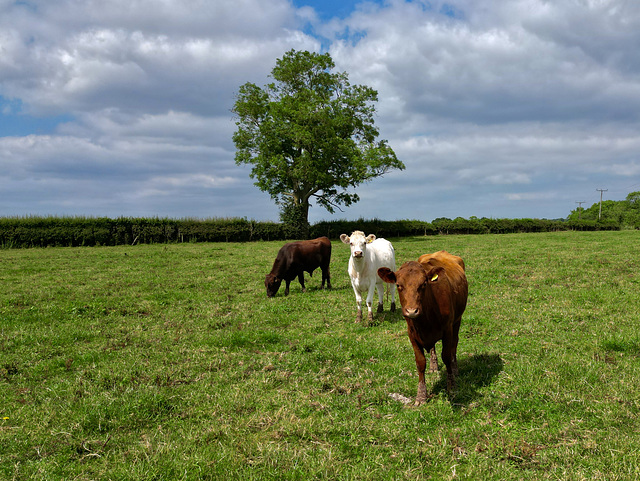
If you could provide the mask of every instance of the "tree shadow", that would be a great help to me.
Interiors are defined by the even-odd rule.
[[[449,399],[451,404],[454,409],[460,409],[467,406],[482,396],[479,390],[484,387],[490,385],[503,369],[504,364],[499,354],[495,354],[483,353],[464,358],[458,358],[458,368],[459,372],[456,378],[456,391],[449,395]],[[446,392],[447,384],[447,374],[445,366],[440,361],[440,378],[434,384],[432,388],[431,394],[435,395],[442,391]]]

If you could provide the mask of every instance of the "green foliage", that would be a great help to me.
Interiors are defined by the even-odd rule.
[[[393,169],[404,169],[404,164],[398,159],[386,140],[376,140],[379,134],[374,124],[375,106],[377,92],[369,87],[350,84],[346,72],[333,73],[335,65],[328,53],[322,54],[291,50],[278,60],[272,72],[273,82],[261,88],[251,83],[241,85],[233,111],[237,117],[237,130],[232,137],[236,147],[236,163],[253,165],[251,175],[260,189],[270,194],[273,199],[285,209],[291,204],[299,208],[306,223],[311,199],[332,213],[340,205],[348,206],[359,200],[358,195],[350,189],[384,174]]]
[[[613,223],[628,228],[640,229],[640,191],[630,192],[624,201],[617,201],[607,200],[602,202],[601,217],[600,214],[600,202],[595,203],[587,209],[578,208],[572,211],[568,218],[571,222],[579,219],[593,222],[598,221],[602,223]]]
[[[353,221],[323,221],[311,226],[311,235],[315,237],[325,235],[333,239],[337,238],[341,233],[349,233],[355,230],[362,230],[380,237],[402,237],[420,235],[428,236],[433,235],[486,234],[532,233],[551,232],[573,230],[585,231],[608,230],[619,230],[620,226],[614,223],[583,221],[570,221],[539,219],[504,219],[476,218],[466,219],[459,217],[455,219],[441,218],[434,219],[431,223],[422,221],[412,220],[384,221],[376,219],[370,220],[360,219]]]
[[[415,396],[417,385],[415,362],[401,313],[384,310],[369,327],[354,323],[355,305],[347,270],[349,249],[336,239],[331,264],[333,290],[320,290],[320,277],[306,275],[307,293],[294,281],[289,297],[266,298],[263,281],[282,242],[179,244],[4,250],[0,257],[0,479],[25,480],[77,479],[198,480],[233,479],[339,479],[376,480],[454,479],[511,480],[568,479],[621,480],[640,479],[640,382],[640,341],[636,323],[640,294],[640,273],[636,231],[586,232],[569,231],[532,234],[423,236],[393,239],[398,264],[441,248],[464,257],[471,292],[460,330],[458,390],[447,396],[445,368],[426,377],[430,400],[419,408],[407,407],[389,395]]]
[[[294,239],[307,239],[309,236],[310,226],[307,219],[307,212],[303,207],[292,202],[289,202],[281,207],[280,219],[283,225],[287,238]]]
[[[431,223],[414,220],[385,221],[377,219],[368,220],[361,218],[354,221],[341,220],[331,221],[322,221],[311,226],[311,237],[327,236],[331,239],[337,239],[343,233],[349,234],[356,230],[361,230],[368,234],[374,234],[379,237],[402,237],[420,235],[434,235],[438,233]]]
[[[273,240],[288,238],[288,233],[284,225],[271,222],[260,222],[238,218],[198,220],[194,219],[124,218],[47,217],[16,217],[12,218],[0,218],[0,247],[50,247],[103,246],[184,242],[215,242]]]
[[[340,234],[361,230],[382,237],[402,237],[420,235],[427,236],[441,234],[493,234],[548,232],[567,230],[593,231],[598,230],[619,230],[621,226],[613,222],[581,221],[574,220],[566,221],[535,219],[491,219],[485,218],[457,219],[438,218],[430,223],[416,220],[385,221],[377,219],[322,221],[310,226],[298,208],[289,203],[281,213],[281,223],[261,222],[239,218],[215,219],[198,219],[118,218],[50,217],[0,218],[0,246],[6,248],[35,247],[47,247],[106,246],[140,244],[198,242],[239,242],[265,240],[288,240],[324,236],[337,240]]]

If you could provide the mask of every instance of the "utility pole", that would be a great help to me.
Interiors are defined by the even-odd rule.
[[[602,205],[602,200],[603,192],[608,191],[608,189],[597,189],[595,190],[600,192],[600,198],[599,215],[599,220],[601,219]]]
[[[579,205],[578,209],[579,217],[579,221],[581,218],[581,212],[582,210],[581,205],[584,203],[586,203],[586,201],[576,201],[575,203]]]

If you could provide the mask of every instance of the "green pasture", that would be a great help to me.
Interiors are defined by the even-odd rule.
[[[221,480],[298,479],[363,480],[475,479],[640,480],[640,235],[638,231],[413,237],[393,239],[398,264],[443,248],[464,258],[471,293],[459,336],[457,392],[447,395],[444,366],[427,380],[433,399],[416,409],[391,398],[390,393],[413,398],[418,384],[415,364],[402,315],[384,310],[370,326],[355,324],[355,301],[347,273],[348,248],[337,240],[333,244],[331,292],[320,290],[320,271],[307,281],[306,294],[294,280],[289,297],[266,298],[263,282],[283,242],[183,244],[0,250],[0,480]]]

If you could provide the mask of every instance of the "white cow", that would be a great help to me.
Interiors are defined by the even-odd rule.
[[[343,243],[350,245],[351,255],[349,260],[348,269],[357,304],[357,322],[362,322],[362,294],[367,293],[366,302],[368,310],[368,320],[373,321],[372,306],[374,292],[377,288],[379,304],[377,312],[382,312],[383,306],[384,283],[377,273],[380,266],[395,270],[395,255],[392,243],[382,238],[377,238],[373,233],[366,237],[362,231],[355,231],[349,236],[343,234],[339,237]],[[391,312],[395,311],[395,285],[390,284],[391,298]]]

